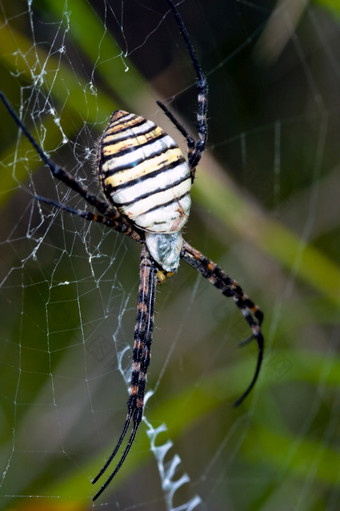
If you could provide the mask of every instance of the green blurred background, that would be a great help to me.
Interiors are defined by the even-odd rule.
[[[265,313],[266,356],[260,379],[251,396],[237,410],[231,406],[251,380],[256,360],[256,345],[239,350],[237,344],[250,334],[237,308],[185,265],[157,291],[156,323],[148,387],[156,390],[145,411],[154,428],[165,422],[168,431],[157,438],[157,446],[171,438],[174,445],[165,460],[170,461],[176,452],[182,458],[177,477],[186,471],[191,481],[175,494],[174,508],[199,495],[203,502],[195,509],[236,511],[337,510],[340,502],[339,423],[340,399],[339,323],[340,185],[339,109],[340,55],[339,2],[221,1],[186,0],[178,5],[209,81],[209,145],[193,188],[193,209],[184,237],[235,277]],[[1,406],[0,411],[1,509],[89,509],[95,489],[90,484],[119,436],[126,412],[127,389],[118,368],[117,355],[132,344],[138,282],[139,246],[111,231],[35,203],[34,193],[83,209],[83,201],[54,180],[1,106],[1,170],[0,174],[1,236]],[[95,144],[112,111],[118,108],[138,113],[159,123],[186,149],[181,138],[154,101],[163,99],[194,135],[195,129],[196,89],[194,72],[178,30],[163,0],[115,1],[16,2],[2,4],[0,31],[1,88],[48,155],[97,192],[93,166]],[[118,477],[94,507],[106,505],[108,509],[169,510],[144,425]],[[130,365],[128,351],[121,360],[125,369]]]

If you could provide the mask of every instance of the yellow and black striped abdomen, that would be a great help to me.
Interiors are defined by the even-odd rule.
[[[173,139],[154,123],[139,116],[123,111],[116,111],[112,115],[108,126],[104,132],[98,146],[97,155],[97,171],[102,188],[105,194],[123,214],[135,223],[137,227],[150,232],[161,233],[171,233],[179,231],[187,220],[190,210],[191,201],[190,197],[191,181],[190,171],[182,153]]]

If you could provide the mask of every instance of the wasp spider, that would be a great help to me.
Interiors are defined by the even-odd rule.
[[[181,258],[206,278],[224,295],[232,298],[250,327],[252,334],[242,345],[254,338],[258,345],[258,357],[254,375],[247,389],[234,405],[239,404],[249,394],[258,377],[263,357],[264,342],[261,330],[263,313],[243,291],[239,284],[208,258],[183,240],[181,230],[188,219],[190,208],[190,190],[195,177],[195,169],[205,149],[207,138],[207,83],[183,22],[173,0],[167,0],[179,28],[197,76],[197,126],[198,140],[194,140],[163,103],[156,102],[187,141],[188,154],[187,161],[174,140],[154,123],[139,116],[120,110],[113,113],[98,145],[96,169],[105,200],[93,195],[66,171],[50,159],[37,143],[19,119],[1,91],[0,96],[9,113],[55,177],[75,191],[96,209],[98,213],[74,209],[42,197],[35,198],[92,222],[98,222],[130,237],[142,245],[136,323],[134,333],[133,359],[126,418],[122,432],[113,451],[93,482],[97,482],[107,469],[120,448],[132,421],[132,429],[125,448],[114,470],[96,494],[94,500],[98,498],[121,468],[131,448],[142,418],[147,373],[149,364],[153,332],[155,293],[157,283],[165,279],[168,274],[176,271]]]

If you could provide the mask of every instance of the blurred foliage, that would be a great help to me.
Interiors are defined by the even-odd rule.
[[[337,2],[238,2],[186,0],[179,7],[209,80],[209,151],[201,163],[193,189],[194,207],[184,237],[223,266],[265,311],[266,359],[260,379],[252,395],[238,410],[231,405],[246,387],[255,365],[256,346],[237,351],[235,345],[249,334],[237,309],[183,264],[178,273],[159,289],[152,363],[148,385],[158,389],[147,405],[147,416],[155,428],[164,422],[169,430],[160,439],[171,439],[192,482],[180,492],[180,505],[197,492],[203,500],[202,510],[336,510],[339,499],[339,301],[340,297],[339,246],[339,89],[340,35]],[[35,192],[83,209],[83,202],[54,181],[2,108],[1,115],[1,278],[2,282],[0,452],[3,477],[0,499],[2,509],[88,509],[94,490],[90,482],[111,450],[125,417],[126,388],[117,369],[117,351],[132,343],[137,291],[139,247],[119,235],[40,206],[32,199]],[[166,128],[179,143],[181,138],[156,107],[155,99],[164,99],[194,134],[196,94],[193,70],[176,25],[158,0],[103,3],[69,0],[67,4],[40,0],[31,3],[9,3],[3,6],[0,33],[2,89],[46,152],[94,190],[98,190],[91,167],[95,142],[113,109],[123,108],[151,118]],[[141,430],[125,465],[99,504],[160,510],[167,508],[147,436]]]

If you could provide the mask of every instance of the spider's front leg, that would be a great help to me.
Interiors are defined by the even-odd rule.
[[[154,311],[155,295],[157,280],[157,270],[156,265],[151,257],[147,248],[143,246],[141,254],[140,273],[140,277],[138,295],[137,316],[134,334],[133,361],[131,377],[129,389],[128,410],[124,426],[118,442],[109,458],[101,470],[91,483],[96,483],[109,466],[116,455],[126,435],[131,422],[133,423],[132,430],[124,451],[119,461],[114,470],[100,489],[92,499],[96,500],[106,488],[122,466],[131,448],[143,416],[144,400],[147,372],[150,360],[150,354],[152,339],[154,320]]]
[[[215,263],[184,241],[181,253],[181,257],[204,277],[226,297],[232,297],[235,303],[241,312],[252,331],[251,336],[239,344],[243,346],[253,339],[256,340],[258,347],[258,355],[256,367],[254,375],[246,390],[234,404],[234,406],[238,406],[248,395],[254,386],[259,375],[263,359],[264,349],[264,340],[261,329],[261,325],[263,320],[263,313],[259,308],[244,292],[239,284],[226,273]]]

